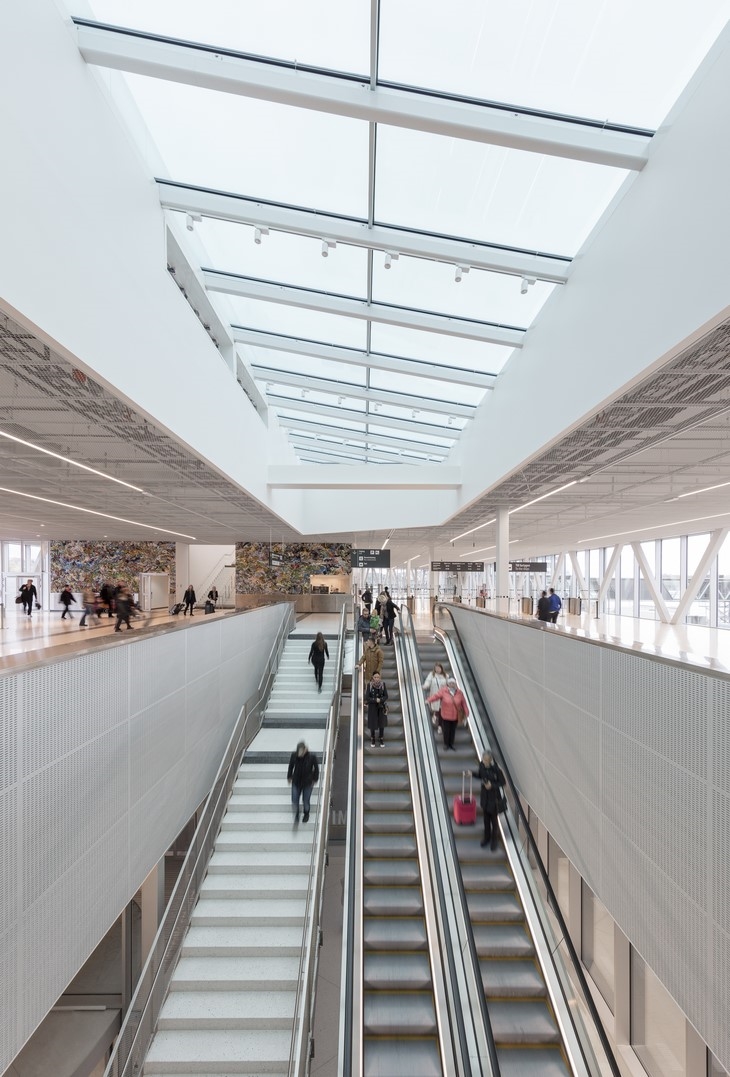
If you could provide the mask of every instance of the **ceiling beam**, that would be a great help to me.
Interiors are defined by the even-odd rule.
[[[444,136],[638,171],[645,165],[651,135],[611,129],[595,125],[447,97],[443,95],[379,85],[372,88],[368,80],[313,71],[236,52],[82,20],[75,20],[78,47],[88,63],[260,100]]]
[[[451,449],[451,445],[436,445],[431,441],[412,440],[384,434],[380,432],[376,435],[358,431],[352,431],[340,427],[289,417],[278,417],[277,421],[282,428],[324,437],[334,437],[343,441],[361,443],[365,445],[374,445],[381,444],[397,448],[408,449],[446,457]]]
[[[464,319],[392,305],[372,303],[359,299],[316,290],[296,287],[203,268],[202,273],[207,290],[240,297],[310,309],[337,315],[471,339],[512,348],[522,348],[525,333],[524,329],[474,320]]]
[[[405,229],[378,224],[371,226],[366,222],[276,203],[259,201],[243,196],[157,179],[161,205],[167,209],[198,214],[205,217],[321,239],[326,239],[368,249],[397,252],[403,255],[488,271],[527,277],[553,283],[565,283],[570,269],[570,260],[485,244],[475,243],[421,231]]]
[[[494,386],[498,374],[454,367],[363,350],[349,348],[277,334],[261,332],[233,325],[230,331],[236,343],[307,357],[334,361],[349,365],[449,382],[488,389]]]
[[[336,465],[330,466],[323,464],[311,468],[300,465],[269,465],[267,485],[271,488],[314,489],[339,488],[386,489],[453,489],[461,487],[461,467],[438,464],[411,464],[395,463],[389,468],[379,468],[375,474],[366,462],[344,470]]]
[[[274,394],[267,394],[267,400],[277,411],[302,412],[358,424],[393,429],[454,440],[459,438],[461,431],[457,428],[421,422],[401,417],[396,418],[373,413],[320,404],[306,400],[294,399]],[[283,423],[284,419],[277,417],[279,422]]]
[[[283,371],[272,368],[253,365],[252,371],[259,384],[263,382],[305,389],[330,395],[368,401],[372,404],[378,402],[388,406],[424,411],[467,419],[473,418],[476,411],[474,406],[428,398],[421,395],[401,393],[315,377],[305,374]]]
[[[413,453],[401,454],[396,451],[389,452],[384,449],[371,448],[367,449],[355,447],[344,448],[334,444],[329,444],[322,442],[315,442],[312,438],[302,437],[296,438],[292,435],[290,442],[301,459],[301,452],[341,456],[363,462],[370,461],[396,464],[403,463],[424,464],[441,461],[434,458],[429,459],[427,455],[416,457]]]

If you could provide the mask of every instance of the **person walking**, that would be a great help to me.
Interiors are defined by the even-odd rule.
[[[380,674],[383,666],[384,658],[384,653],[377,641],[377,637],[374,632],[365,644],[363,649],[363,653],[357,665],[364,665],[364,679],[366,684],[371,681],[375,673]]]
[[[76,600],[67,585],[65,585],[59,596],[59,601],[64,608],[62,613],[61,620],[65,619],[67,615],[72,618],[72,615],[69,608],[72,603],[76,604]]]
[[[379,673],[375,673],[365,689],[365,700],[367,707],[367,721],[371,736],[371,747],[375,748],[376,740],[376,732],[379,734],[379,746],[384,748],[384,730],[387,725],[387,702],[388,696],[387,689]]]
[[[383,621],[383,626],[385,634],[385,644],[393,644],[393,630],[396,614],[400,612],[400,607],[395,604],[388,593],[385,603],[382,607]]]
[[[189,609],[191,618],[193,616],[194,606],[197,600],[193,585],[190,583],[183,596],[183,600],[185,607],[182,614],[186,615]]]
[[[447,685],[447,678],[442,665],[440,662],[436,662],[432,671],[429,672],[423,683],[423,688],[427,694],[436,694]],[[437,697],[430,705],[432,724],[437,730],[437,732],[441,732],[441,723],[440,719],[441,703],[440,697]]]
[[[22,604],[25,611],[28,616],[32,616],[34,602],[37,602],[37,591],[31,578],[26,583],[20,586],[20,595]]]
[[[363,610],[369,617],[372,605],[372,593],[370,585],[366,583],[366,587],[360,596],[362,602]]]
[[[115,627],[115,632],[120,632],[122,623],[126,624],[128,630],[133,629],[130,621],[130,617],[132,605],[132,597],[126,586],[122,584],[117,591],[115,602],[117,619]]]
[[[291,799],[294,810],[294,822],[299,823],[299,806],[301,798],[303,810],[303,823],[308,822],[310,814],[310,804],[313,785],[317,782],[319,775],[318,762],[315,755],[309,751],[308,746],[304,741],[300,741],[297,746],[296,751],[291,754],[288,767],[287,780],[291,785]]]
[[[84,607],[84,612],[79,624],[79,628],[87,627],[87,617],[92,616],[98,625],[99,619],[96,608],[96,600],[94,592],[88,585],[82,592],[82,603]]]
[[[481,796],[480,801],[483,813],[484,823],[484,837],[481,843],[482,848],[490,844],[492,851],[496,850],[499,834],[497,817],[501,806],[502,798],[501,787],[505,786],[505,778],[501,769],[494,760],[491,751],[484,751],[478,770],[473,772],[473,776],[479,779],[481,783]]]
[[[321,693],[322,689],[323,675],[325,660],[329,658],[329,654],[327,644],[322,633],[318,632],[315,639],[312,644],[310,649],[308,661],[313,666],[315,679],[318,686],[318,692]]]
[[[106,607],[108,618],[113,618],[114,610],[115,589],[111,583],[104,581],[100,590],[99,595],[102,604]]]
[[[549,622],[551,618],[551,613],[550,602],[546,591],[542,591],[541,596],[537,604],[537,618],[542,621]]]
[[[457,685],[455,678],[449,676],[445,687],[428,697],[426,702],[431,703],[438,699],[440,703],[440,712],[445,750],[455,750],[454,744],[456,727],[458,723],[469,716],[469,709],[463,694]]]
[[[208,601],[213,605],[214,612],[219,598],[219,594],[216,587],[214,585],[208,593],[207,597]]]
[[[555,591],[551,586],[548,597],[550,612],[550,620],[553,624],[557,623],[558,617],[562,607],[562,602],[560,597],[556,593]]]

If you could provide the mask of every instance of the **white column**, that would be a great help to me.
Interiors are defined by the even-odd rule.
[[[182,600],[182,596],[188,585],[190,572],[190,546],[186,543],[176,542],[176,580],[175,595],[178,602]]]
[[[498,612],[508,613],[509,609],[509,512],[508,507],[497,509],[496,534],[496,589],[497,601],[496,608]]]
[[[163,857],[154,867],[142,884],[140,891],[141,923],[141,955],[143,964],[150,951],[165,909],[165,861]]]

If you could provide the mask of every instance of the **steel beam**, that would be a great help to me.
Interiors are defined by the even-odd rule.
[[[202,273],[206,287],[211,291],[252,299],[310,309],[337,315],[482,341],[512,348],[522,348],[525,329],[498,325],[474,320],[461,319],[438,313],[425,312],[403,307],[372,303],[356,298],[285,285],[203,268]]]
[[[401,454],[397,451],[389,452],[385,449],[352,447],[346,448],[323,442],[317,442],[309,438],[295,438],[291,437],[290,442],[301,459],[301,452],[323,455],[335,455],[362,462],[372,461],[396,464],[403,463],[424,464],[436,462],[425,455],[420,459],[411,454]]]
[[[76,19],[76,31],[79,50],[88,63],[246,97],[444,136],[638,171],[645,165],[651,135],[614,130],[586,123],[506,109],[431,93],[384,86],[335,74],[316,72],[227,50]]]
[[[425,435],[456,440],[462,431],[452,427],[420,422],[410,419],[385,416],[379,414],[325,405],[299,399],[294,399],[274,394],[267,394],[267,401],[276,411],[283,410],[290,412],[302,412],[367,426],[374,426],[408,431]],[[277,415],[278,420],[281,425],[285,421]]]
[[[527,277],[553,283],[565,283],[569,274],[570,260],[480,244],[414,230],[403,229],[330,215],[310,209],[297,208],[277,203],[257,201],[242,195],[226,193],[157,179],[161,205],[167,209],[198,214],[205,217],[338,242],[364,248],[385,251],[396,251],[403,255],[494,272]]]
[[[452,367],[408,358],[354,349],[276,334],[271,334],[232,325],[231,333],[236,343],[307,357],[334,361],[345,364],[443,381],[489,389],[494,387],[498,374]]]
[[[376,435],[358,431],[352,431],[341,427],[318,423],[303,419],[281,417],[277,419],[280,427],[297,432],[325,437],[333,437],[346,442],[353,442],[365,445],[373,445],[380,444],[395,448],[425,452],[431,455],[437,455],[446,458],[450,452],[452,445],[436,445],[431,441],[417,441],[384,434],[380,432]]]
[[[416,395],[375,389],[362,385],[357,385],[311,376],[306,374],[283,371],[272,368],[252,365],[252,372],[258,382],[270,383],[305,389],[329,395],[346,397],[368,401],[372,404],[378,402],[389,406],[430,412],[472,420],[476,411],[476,406],[447,402]]]

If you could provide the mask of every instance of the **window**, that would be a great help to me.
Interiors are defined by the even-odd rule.
[[[6,562],[5,572],[9,574],[19,574],[23,572],[22,557],[22,548],[20,543],[15,543],[9,542],[5,544]]]
[[[633,550],[629,547],[624,547],[621,554],[620,563],[620,605],[616,612],[623,616],[632,617],[636,615],[634,603],[635,589],[635,576],[636,568]]]
[[[717,627],[722,628],[730,628],[730,533],[726,538],[718,554],[718,616]]]
[[[708,571],[702,580],[694,600],[691,604],[686,617],[687,624],[701,625],[706,626],[710,624],[710,572]],[[690,535],[687,540],[687,572],[688,584],[692,583],[700,562],[707,548],[710,538],[710,534],[702,534],[698,535]]]
[[[650,1077],[685,1077],[685,1016],[656,976],[636,952],[631,951],[631,1045]]]
[[[681,589],[680,553],[681,544],[679,538],[662,539],[661,548],[661,593],[666,603],[670,616],[675,612],[680,599]]]
[[[582,915],[581,938],[583,962],[607,1004],[613,1013],[614,1007],[614,921],[604,906],[583,881],[582,886]]]
[[[552,837],[550,835],[548,847],[548,875],[553,890],[557,898],[562,915],[567,919],[569,910],[569,860]]]

